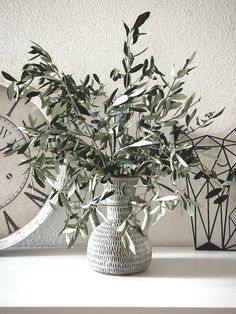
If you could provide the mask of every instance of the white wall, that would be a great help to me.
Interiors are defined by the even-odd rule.
[[[140,41],[142,46],[149,46],[148,56],[153,54],[160,69],[169,75],[173,62],[178,68],[195,50],[199,51],[194,64],[199,66],[189,77],[186,90],[190,93],[194,91],[203,97],[198,111],[203,113],[214,110],[219,110],[224,106],[228,107],[223,116],[219,118],[208,132],[222,136],[235,127],[235,109],[236,91],[235,87],[236,69],[235,65],[236,61],[236,0],[63,0],[0,0],[0,68],[17,76],[22,66],[26,62],[30,44],[30,40],[37,42],[50,52],[59,68],[65,72],[73,75],[76,79],[84,78],[87,73],[97,73],[107,86],[108,92],[112,90],[112,84],[109,80],[110,69],[120,65],[125,35],[122,20],[126,21],[128,25],[132,24],[138,15],[146,11],[151,11],[151,17],[142,29],[149,34]],[[151,232],[151,239],[154,244],[165,245],[192,245],[191,230],[188,216],[177,211],[176,213],[165,217]],[[51,220],[21,245],[63,245],[63,240],[54,238],[63,219],[58,213],[49,219]]]

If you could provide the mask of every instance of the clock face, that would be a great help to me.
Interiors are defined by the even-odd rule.
[[[0,86],[0,175],[0,250],[18,242],[27,236],[39,226],[51,211],[51,207],[46,202],[50,192],[50,188],[43,189],[33,182],[30,173],[28,164],[19,165],[24,159],[23,155],[14,154],[6,157],[2,154],[8,144],[15,143],[22,145],[27,139],[27,135],[21,132],[18,126],[22,126],[24,121],[28,124],[28,115],[30,114],[33,118],[37,118],[37,125],[45,123],[45,118],[36,105],[31,102],[25,105],[22,101],[15,105],[13,101],[8,100],[5,86]]]

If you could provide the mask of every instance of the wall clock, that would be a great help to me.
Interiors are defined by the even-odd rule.
[[[13,102],[8,99],[7,94],[7,88],[0,84],[0,249],[6,248],[15,244],[27,236],[32,232],[44,221],[51,211],[51,207],[47,201],[50,191],[50,187],[43,189],[32,183],[27,165],[18,166],[23,157],[16,154],[6,157],[3,156],[3,149],[7,144],[13,141],[24,142],[26,136],[16,127],[22,125],[22,121],[28,121],[29,112],[33,118],[38,117],[38,124],[45,122],[45,117],[42,112],[38,109],[37,105],[31,102],[26,105],[19,103],[15,106]]]

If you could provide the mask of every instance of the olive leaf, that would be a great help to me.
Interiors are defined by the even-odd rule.
[[[132,29],[134,30],[138,28],[145,23],[145,21],[149,18],[150,14],[150,12],[146,12],[138,16],[138,18],[136,20]]]
[[[3,77],[7,80],[14,82],[18,81],[17,80],[11,76],[11,75],[4,71],[0,72],[2,73]]]
[[[206,195],[206,199],[207,199],[211,198],[219,194],[222,190],[222,188],[217,188],[212,190]]]

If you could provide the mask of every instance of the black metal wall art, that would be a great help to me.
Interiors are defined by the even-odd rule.
[[[195,214],[191,220],[195,248],[198,250],[227,250],[236,251],[236,204],[235,200],[236,194],[236,190],[235,185],[232,185],[232,180],[235,180],[236,158],[236,128],[225,137],[221,138],[216,136],[206,135],[192,139],[188,139],[191,141],[197,155],[199,162],[199,167],[193,170],[193,175],[187,178],[187,191],[190,197],[198,201],[203,206],[199,207],[195,207]],[[214,176],[220,180],[224,181],[227,186],[229,197],[227,197],[217,185],[217,179],[214,183]],[[209,179],[207,176],[201,175],[201,171],[206,171],[206,167],[213,176]],[[199,180],[193,180],[194,178]]]

